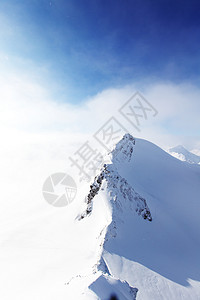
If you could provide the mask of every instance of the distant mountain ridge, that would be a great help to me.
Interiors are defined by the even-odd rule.
[[[183,161],[185,161],[192,164],[199,164],[200,162],[200,156],[197,155],[189,151],[181,145],[179,145],[175,147],[169,149],[169,153],[173,156]]]

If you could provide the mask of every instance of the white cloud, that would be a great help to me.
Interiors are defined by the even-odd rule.
[[[28,247],[33,247],[34,255],[31,251],[30,257],[35,257],[35,247],[40,248],[48,237],[52,246],[57,241],[62,244],[61,248],[67,253],[69,245],[64,248],[62,242],[66,240],[66,230],[63,230],[58,239],[56,238],[60,228],[68,228],[68,219],[74,207],[79,208],[82,200],[88,189],[88,184],[82,187],[77,178],[77,170],[70,167],[68,157],[74,153],[87,139],[92,139],[92,134],[112,115],[116,116],[132,134],[152,141],[164,147],[173,146],[177,144],[186,143],[192,148],[200,148],[200,141],[199,136],[195,137],[194,133],[199,127],[199,100],[200,93],[198,89],[190,86],[162,85],[156,84],[147,86],[143,91],[144,96],[156,107],[159,113],[155,118],[150,118],[142,123],[142,133],[137,133],[123,118],[119,116],[118,109],[137,89],[136,85],[129,86],[119,89],[109,89],[102,92],[80,105],[74,105],[67,103],[62,103],[52,96],[50,86],[47,91],[41,84],[32,80],[32,76],[14,71],[10,72],[1,69],[0,74],[0,133],[1,137],[0,158],[1,170],[0,174],[1,190],[1,208],[0,212],[1,224],[0,241],[3,245],[7,258],[10,263],[10,257],[8,249],[14,254],[22,251],[21,247],[25,247],[26,256]],[[47,204],[42,195],[42,186],[47,177],[53,172],[68,172],[75,179],[78,186],[78,194],[75,200],[67,210],[58,210]],[[14,262],[18,261],[18,257],[14,256]],[[186,130],[189,137],[183,134]],[[33,265],[28,269],[34,270]],[[21,275],[25,271],[22,267]],[[52,235],[52,230],[56,233]]]
[[[142,131],[139,133],[127,123],[127,121],[120,117],[118,110],[123,103],[137,90],[136,85],[129,86],[119,89],[108,89],[101,92],[94,97],[79,105],[74,105],[57,101],[59,99],[52,99],[51,90],[46,90],[39,84],[19,74],[11,76],[0,73],[0,79],[1,83],[0,90],[0,100],[1,110],[0,114],[1,132],[3,139],[2,155],[15,155],[12,151],[13,147],[18,148],[21,157],[23,157],[22,147],[26,146],[26,151],[35,152],[29,156],[40,158],[40,149],[43,156],[52,157],[57,153],[56,157],[68,152],[72,152],[72,147],[77,147],[93,134],[107,119],[113,115],[120,119],[133,135],[148,139],[164,147],[172,146],[182,143],[191,148],[198,148],[200,139],[197,133],[200,126],[199,112],[200,104],[199,100],[200,90],[196,87],[186,84],[175,85],[170,83],[166,84],[155,84],[146,86],[143,90],[144,97],[155,106],[158,111],[158,115],[154,118],[150,118],[142,123]]]

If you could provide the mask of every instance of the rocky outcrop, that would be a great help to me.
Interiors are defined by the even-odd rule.
[[[110,195],[110,201],[112,201],[113,205],[117,207],[118,206],[123,207],[123,201],[126,202],[128,201],[131,207],[134,207],[136,212],[145,219],[152,222],[152,217],[149,209],[147,205],[146,200],[137,193],[129,184],[126,179],[122,178],[119,174],[114,165],[104,165],[103,169],[99,175],[95,177],[94,183],[90,186],[90,190],[86,198],[87,207],[84,213],[83,212],[79,218],[80,220],[92,213],[92,209],[93,205],[94,197],[98,194],[104,179],[106,181],[107,189]]]

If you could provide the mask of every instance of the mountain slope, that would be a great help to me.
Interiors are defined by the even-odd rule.
[[[125,289],[129,296],[123,292],[124,288],[116,288],[116,294],[122,293],[124,299],[140,299],[144,300],[155,299],[200,299],[200,257],[199,253],[200,245],[200,222],[199,218],[200,204],[200,169],[194,165],[186,164],[174,158],[158,147],[149,142],[134,138],[128,134],[116,145],[116,147],[111,154],[111,163],[103,168],[100,173],[95,179],[86,198],[85,209],[79,216],[80,223],[87,219],[92,221],[91,226],[95,226],[94,221],[102,217],[106,222],[97,238],[99,241],[98,258],[93,270],[96,277],[90,285],[90,292],[85,294],[86,299],[105,299],[99,294],[104,285],[111,285],[112,280],[126,284]],[[109,298],[108,294],[103,296]]]
[[[199,164],[200,162],[200,156],[197,155],[189,151],[182,146],[180,145],[173,148],[169,149],[169,153],[175,157],[183,161],[185,161],[192,164]]]

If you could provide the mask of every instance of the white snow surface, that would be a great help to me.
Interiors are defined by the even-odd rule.
[[[123,195],[122,189],[125,184],[120,185],[112,173],[107,177],[100,191],[92,200],[95,206],[95,201],[99,201],[103,194],[105,204],[111,212],[111,221],[106,230],[105,238],[101,240],[102,248],[101,256],[104,262],[104,272],[116,279],[127,282],[131,288],[138,288],[136,299],[146,300],[153,299],[200,299],[200,222],[199,218],[200,206],[200,169],[198,165],[191,165],[177,160],[153,144],[144,140],[133,139],[129,134],[123,139],[112,153],[112,164],[107,167],[122,178],[132,187],[139,198],[145,199],[146,204],[151,213],[152,221],[144,218],[137,211],[137,198],[132,195],[130,200],[128,188]],[[91,209],[88,219],[97,213],[96,209]]]
[[[173,156],[180,160],[185,161],[192,164],[200,164],[200,160],[199,151],[196,150],[196,153],[191,152],[186,149],[181,145],[180,145],[170,149],[169,150],[168,152]]]
[[[99,173],[89,187],[87,183],[79,186],[77,199],[65,208],[56,208],[49,206],[42,200],[41,191],[42,180],[38,179],[37,184],[29,179],[37,176],[38,172],[42,172],[42,168],[36,170],[33,164],[27,173],[27,181],[18,180],[16,185],[3,186],[10,198],[16,198],[16,203],[6,202],[1,212],[0,253],[1,272],[0,289],[0,299],[9,300],[13,299],[28,300],[62,300],[66,299],[73,300],[109,300],[110,294],[115,294],[119,300],[137,299],[142,300],[172,300],[183,299],[200,300],[200,166],[196,164],[189,164],[173,157],[155,145],[147,141],[133,138],[128,133],[116,146],[110,155],[110,162]],[[20,179],[21,174],[28,170],[23,170],[19,168],[13,172],[15,177]],[[10,178],[10,173],[2,176]],[[102,180],[97,182],[100,175]]]

